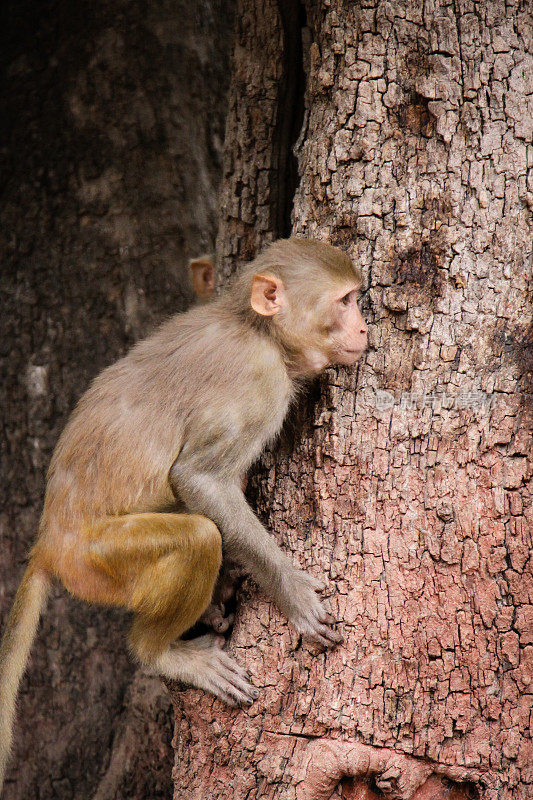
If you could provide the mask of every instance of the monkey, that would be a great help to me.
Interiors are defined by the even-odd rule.
[[[209,692],[230,705],[250,704],[260,695],[247,672],[222,648],[223,639],[212,632],[189,640],[182,638],[209,606],[223,557],[236,564],[273,600],[299,634],[328,648],[343,640],[319,597],[323,582],[295,566],[255,516],[242,491],[242,481],[249,467],[279,432],[289,407],[306,382],[332,364],[354,365],[367,347],[367,329],[357,303],[362,275],[345,252],[321,241],[291,238],[274,242],[240,270],[228,288],[210,302],[173,317],[99,375],[79,401],[59,439],[51,459],[38,534],[10,614],[0,650],[0,786],[11,747],[16,695],[51,582],[59,580],[69,592],[87,602],[122,607],[134,613],[128,641],[134,658],[154,673]]]
[[[189,260],[189,270],[191,278],[192,286],[198,302],[205,302],[211,298],[214,292],[215,278],[215,268],[213,255],[205,255]]]

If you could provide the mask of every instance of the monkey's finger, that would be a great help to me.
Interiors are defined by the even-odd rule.
[[[322,643],[326,640],[327,646],[329,646],[343,642],[343,636],[337,631],[324,625],[320,625],[313,634],[313,637],[317,636],[317,640],[320,639]]]
[[[205,612],[200,619],[202,623],[212,626],[215,631],[219,623],[223,618],[223,616],[218,608],[211,607]]]
[[[214,627],[217,632],[222,633],[226,632],[231,625],[233,624],[234,620],[234,616],[235,615],[231,614],[226,617],[221,617],[214,622]]]
[[[323,580],[319,579],[314,576],[307,574],[308,581],[313,589],[317,592],[321,592],[325,590],[326,586],[325,582]]]
[[[327,629],[328,631],[326,638],[328,638],[331,643],[335,645],[343,643],[344,639],[343,635],[339,632],[331,629]]]
[[[328,613],[321,603],[313,607],[311,610],[315,618],[320,622],[324,623],[327,613]]]
[[[333,643],[324,633],[317,629],[308,629],[302,632],[302,636],[309,641],[320,645],[326,648],[331,647]]]
[[[322,645],[324,648],[328,648],[332,646],[331,641],[317,633],[312,634],[309,638],[312,642]]]
[[[321,632],[334,643],[339,643],[343,642],[344,638],[341,632],[325,625]]]

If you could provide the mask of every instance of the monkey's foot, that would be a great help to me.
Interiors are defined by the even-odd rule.
[[[195,687],[210,692],[229,705],[250,704],[259,696],[259,691],[250,683],[248,673],[221,649],[224,639],[211,633],[192,640],[179,640],[157,657],[152,666],[164,677],[181,681]]]

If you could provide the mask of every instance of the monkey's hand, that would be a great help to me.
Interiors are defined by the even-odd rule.
[[[224,633],[230,628],[234,621],[234,614],[226,614],[225,604],[233,599],[245,574],[244,570],[236,564],[225,558],[222,566],[214,591],[211,603],[201,617],[199,621],[208,626],[218,633]]]
[[[343,641],[342,635],[330,627],[335,621],[331,614],[327,612],[316,593],[324,589],[324,583],[304,571],[294,569],[289,576],[284,576],[284,590],[278,604],[288,619],[300,634],[326,647],[331,647]]]
[[[300,633],[327,647],[342,642],[342,636],[330,627],[333,620],[323,606],[316,593],[324,588],[322,583],[307,573],[296,569],[262,525],[249,506],[239,486],[224,482],[218,477],[206,472],[200,473],[192,469],[184,455],[180,454],[169,473],[169,481],[176,495],[187,507],[190,512],[203,514],[215,522],[222,534],[225,555],[240,564],[266,594],[272,598]]]
[[[224,633],[230,628],[234,621],[234,614],[229,614],[225,617],[225,607],[223,603],[216,604],[211,602],[198,621],[211,628],[218,633]]]

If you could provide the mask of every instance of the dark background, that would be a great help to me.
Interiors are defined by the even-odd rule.
[[[2,628],[37,527],[50,455],[67,416],[93,377],[164,317],[183,309],[193,300],[186,260],[213,249],[233,20],[233,4],[224,0],[128,2],[64,2],[17,0],[0,6],[0,271],[1,446],[0,459],[0,619]],[[169,798],[172,794],[169,701],[159,681],[136,673],[125,644],[126,615],[80,604],[57,587],[49,604],[21,691],[12,766],[5,790],[5,800],[43,798]]]

